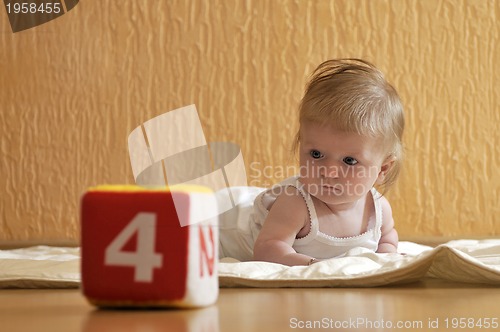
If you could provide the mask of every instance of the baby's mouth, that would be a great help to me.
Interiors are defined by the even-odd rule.
[[[339,186],[337,186],[325,184],[323,186],[322,184],[322,189],[327,192],[329,193],[333,193],[337,194],[341,192],[341,187],[340,189]]]

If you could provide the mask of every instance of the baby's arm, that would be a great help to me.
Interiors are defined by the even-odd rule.
[[[291,266],[296,265],[308,265],[311,261],[312,257],[297,253],[292,247],[294,241],[298,233],[305,225],[309,218],[307,208],[304,201],[297,189],[287,188],[287,191],[280,194],[276,199],[270,210],[257,239],[254,245],[254,260],[273,262]]]
[[[382,215],[382,219],[383,221],[381,230],[382,234],[379,243],[377,251],[379,253],[396,253],[398,244],[398,234],[394,226],[394,220],[392,214],[392,210],[389,202],[385,197],[381,197]]]

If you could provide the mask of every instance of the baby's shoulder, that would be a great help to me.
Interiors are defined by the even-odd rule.
[[[383,225],[389,225],[394,224],[392,209],[390,204],[387,198],[383,196],[379,196],[381,197],[377,198],[380,202],[380,206],[382,218],[382,221]]]
[[[392,215],[392,209],[390,204],[388,200],[385,196],[381,196],[377,198],[380,202],[380,208],[382,209],[383,213],[388,213]]]
[[[275,198],[274,202],[269,208],[269,210],[273,209],[277,209],[282,210],[287,212],[287,214],[293,213],[302,215],[307,213],[307,206],[303,196],[300,191],[296,188],[292,186],[284,186],[280,187],[273,188],[269,191]]]
[[[276,198],[273,203],[268,209],[268,213],[266,219],[266,224],[275,225],[279,227],[285,227],[282,229],[287,229],[297,234],[308,224],[309,216],[309,212],[306,203],[299,190],[292,186],[286,187],[280,192],[273,192],[276,194]]]

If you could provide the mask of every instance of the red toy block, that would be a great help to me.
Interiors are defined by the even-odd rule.
[[[199,214],[193,210],[200,207],[195,204],[202,195],[205,203],[213,197],[197,187],[172,192],[166,189],[148,189],[136,186],[101,186],[90,190],[83,196],[81,204],[81,268],[83,293],[92,304],[99,306],[151,306],[196,307],[214,304],[218,295],[218,279],[217,274],[218,252],[218,240],[217,217],[182,227],[179,221],[178,213],[184,218]],[[217,205],[214,198],[212,204],[203,204],[203,209],[215,209],[207,212],[207,216],[216,216]]]

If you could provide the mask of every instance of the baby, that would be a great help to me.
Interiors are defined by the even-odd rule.
[[[299,153],[300,165],[299,174],[259,193],[255,200],[247,230],[242,224],[241,215],[236,231],[230,232],[233,236],[226,237],[223,226],[221,230],[221,248],[227,255],[243,260],[252,259],[291,265],[309,265],[317,261],[341,256],[354,247],[362,247],[381,253],[393,253],[397,251],[398,237],[388,200],[376,191],[375,184],[386,191],[395,181],[399,172],[402,156],[402,138],[404,127],[404,115],[401,101],[396,91],[384,78],[381,72],[368,62],[356,59],[342,59],[325,61],[314,72],[300,105],[299,119],[300,127],[295,139],[295,150]]]

